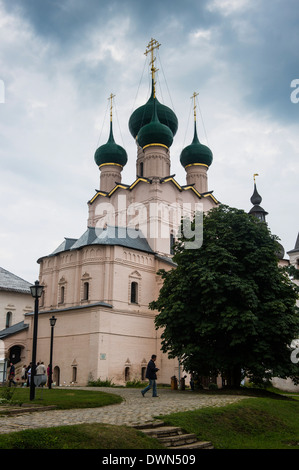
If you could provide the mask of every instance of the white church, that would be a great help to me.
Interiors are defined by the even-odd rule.
[[[100,146],[95,152],[94,159],[100,173],[100,186],[88,202],[88,223],[85,231],[79,239],[67,238],[50,254],[40,257],[38,261],[40,266],[39,281],[44,288],[39,307],[37,353],[37,361],[49,362],[50,340],[51,329],[49,319],[54,315],[56,319],[53,355],[53,383],[86,385],[89,379],[111,380],[113,384],[123,384],[132,380],[144,380],[147,363],[152,354],[157,354],[158,383],[170,383],[171,377],[180,375],[178,360],[170,359],[161,352],[160,331],[155,329],[154,318],[157,313],[148,308],[149,303],[157,298],[162,282],[156,271],[160,269],[173,269],[175,265],[172,260],[172,246],[177,235],[181,217],[186,217],[186,231],[189,218],[216,207],[219,203],[208,185],[208,171],[213,159],[212,150],[199,142],[197,135],[195,92],[194,97],[194,139],[181,153],[180,160],[186,172],[186,181],[181,185],[172,174],[170,149],[178,127],[177,117],[170,108],[160,103],[156,95],[156,85],[155,50],[161,45],[152,39],[148,45],[146,53],[150,58],[150,68],[152,79],[151,95],[144,105],[136,109],[129,118],[129,129],[136,144],[136,178],[129,184],[122,182],[122,171],[128,160],[126,150],[115,142],[113,134],[113,95],[111,95],[109,139],[106,144]],[[33,313],[26,311],[23,319],[15,325],[0,331],[0,338],[4,341],[7,357],[12,348],[18,349],[18,365],[29,364],[32,354],[33,324]],[[291,252],[292,264],[298,266],[299,262],[299,240]],[[253,213],[260,205],[255,197]]]

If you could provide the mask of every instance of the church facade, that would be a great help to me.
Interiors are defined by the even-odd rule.
[[[108,379],[115,384],[123,384],[130,380],[144,380],[147,363],[152,354],[156,354],[160,383],[169,383],[173,375],[180,376],[178,360],[170,360],[161,351],[160,332],[155,329],[154,318],[157,313],[149,309],[149,303],[157,298],[162,281],[156,272],[160,269],[171,269],[175,266],[172,260],[172,246],[177,236],[181,218],[186,219],[186,231],[192,227],[189,223],[194,213],[198,214],[200,224],[200,214],[216,206],[219,202],[208,189],[207,172],[213,158],[211,150],[198,141],[196,125],[196,105],[194,93],[194,139],[181,153],[181,162],[186,170],[186,181],[184,186],[177,182],[171,172],[170,150],[178,125],[177,117],[171,109],[159,102],[156,96],[155,82],[154,51],[160,45],[153,39],[149,44],[147,50],[151,57],[152,88],[150,97],[144,105],[134,111],[129,120],[129,129],[136,142],[136,178],[129,184],[122,183],[121,172],[128,158],[125,150],[115,142],[113,134],[112,98],[111,94],[110,129],[108,141],[96,150],[94,160],[100,171],[100,187],[88,202],[88,227],[79,239],[65,238],[61,245],[49,255],[41,257],[38,261],[40,267],[39,282],[45,287],[39,308],[37,361],[48,362],[50,343],[50,319],[54,314],[57,319],[54,336],[53,383],[85,385],[90,378],[104,380]],[[24,350],[24,362],[30,363],[32,339],[32,315],[27,315],[25,322],[29,324],[28,330],[20,332],[20,337],[26,335],[26,351]]]
[[[180,377],[181,372],[178,359],[170,359],[161,352],[161,331],[155,329],[154,319],[157,313],[149,308],[149,303],[157,298],[162,282],[156,271],[176,268],[172,258],[173,243],[182,230],[188,239],[192,237],[190,220],[196,213],[196,235],[194,239],[194,249],[200,246],[201,215],[220,204],[208,187],[208,170],[214,159],[211,150],[200,142],[197,135],[196,102],[194,92],[194,136],[192,142],[181,152],[180,161],[186,172],[186,181],[181,185],[171,172],[171,147],[178,128],[178,118],[171,109],[159,102],[156,94],[154,50],[160,46],[153,38],[145,51],[150,57],[152,85],[151,94],[147,102],[135,110],[129,118],[129,130],[136,144],[136,176],[130,184],[123,183],[121,173],[128,160],[126,150],[115,142],[113,132],[113,94],[111,98],[109,136],[107,142],[96,150],[94,159],[100,173],[99,189],[93,194],[88,202],[88,221],[86,230],[79,239],[67,238],[50,254],[41,257],[38,261],[40,267],[39,282],[45,287],[39,306],[37,353],[37,361],[49,362],[51,329],[49,320],[54,315],[57,320],[54,332],[53,367],[53,382],[57,385],[86,385],[89,379],[109,380],[115,384],[124,384],[129,381],[144,381],[147,362],[153,353],[157,355],[158,383],[170,383],[172,376]],[[33,313],[26,315],[22,327],[15,329],[12,335],[4,335],[6,352],[17,344],[21,345],[21,363],[29,364],[32,355]],[[261,199],[255,187],[252,212],[263,218],[266,213],[260,206]],[[299,263],[299,244],[296,253],[292,251],[292,261]],[[186,221],[180,226],[181,219]]]

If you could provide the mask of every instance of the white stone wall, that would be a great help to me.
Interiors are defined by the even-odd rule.
[[[10,291],[0,290],[0,330],[6,329],[6,320],[7,312],[12,312],[12,320],[11,325],[16,324],[24,320],[24,314],[33,310],[34,301],[31,294],[26,294]]]

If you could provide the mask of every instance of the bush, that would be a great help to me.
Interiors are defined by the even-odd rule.
[[[149,383],[142,382],[139,380],[135,379],[132,381],[127,381],[125,386],[128,388],[143,388]]]
[[[2,402],[10,402],[12,401],[15,390],[15,388],[13,387],[5,387],[1,388],[1,393],[0,397]]]
[[[210,389],[208,390],[218,390],[218,388],[217,384],[213,383],[210,383],[208,388]]]
[[[10,387],[6,386],[0,388],[0,404],[18,405],[22,406],[22,402],[18,400],[14,400],[14,395],[16,388],[14,387]]]
[[[89,386],[100,387],[114,387],[114,384],[112,383],[112,379],[107,379],[103,381],[104,380],[98,379],[96,380],[89,380],[87,385]]]

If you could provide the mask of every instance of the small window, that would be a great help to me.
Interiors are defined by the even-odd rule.
[[[140,164],[140,176],[143,177],[143,173],[144,169],[143,171],[144,165],[144,164],[142,161]]]
[[[9,328],[11,326],[12,322],[12,312],[8,311],[10,312],[7,312],[6,317],[6,328]]]
[[[136,282],[132,282],[131,285],[131,303],[138,303],[138,283]]]
[[[142,367],[141,370],[141,379],[143,382],[146,378],[146,367]]]
[[[89,298],[89,284],[88,282],[84,282],[83,289],[83,300],[88,300]]]

